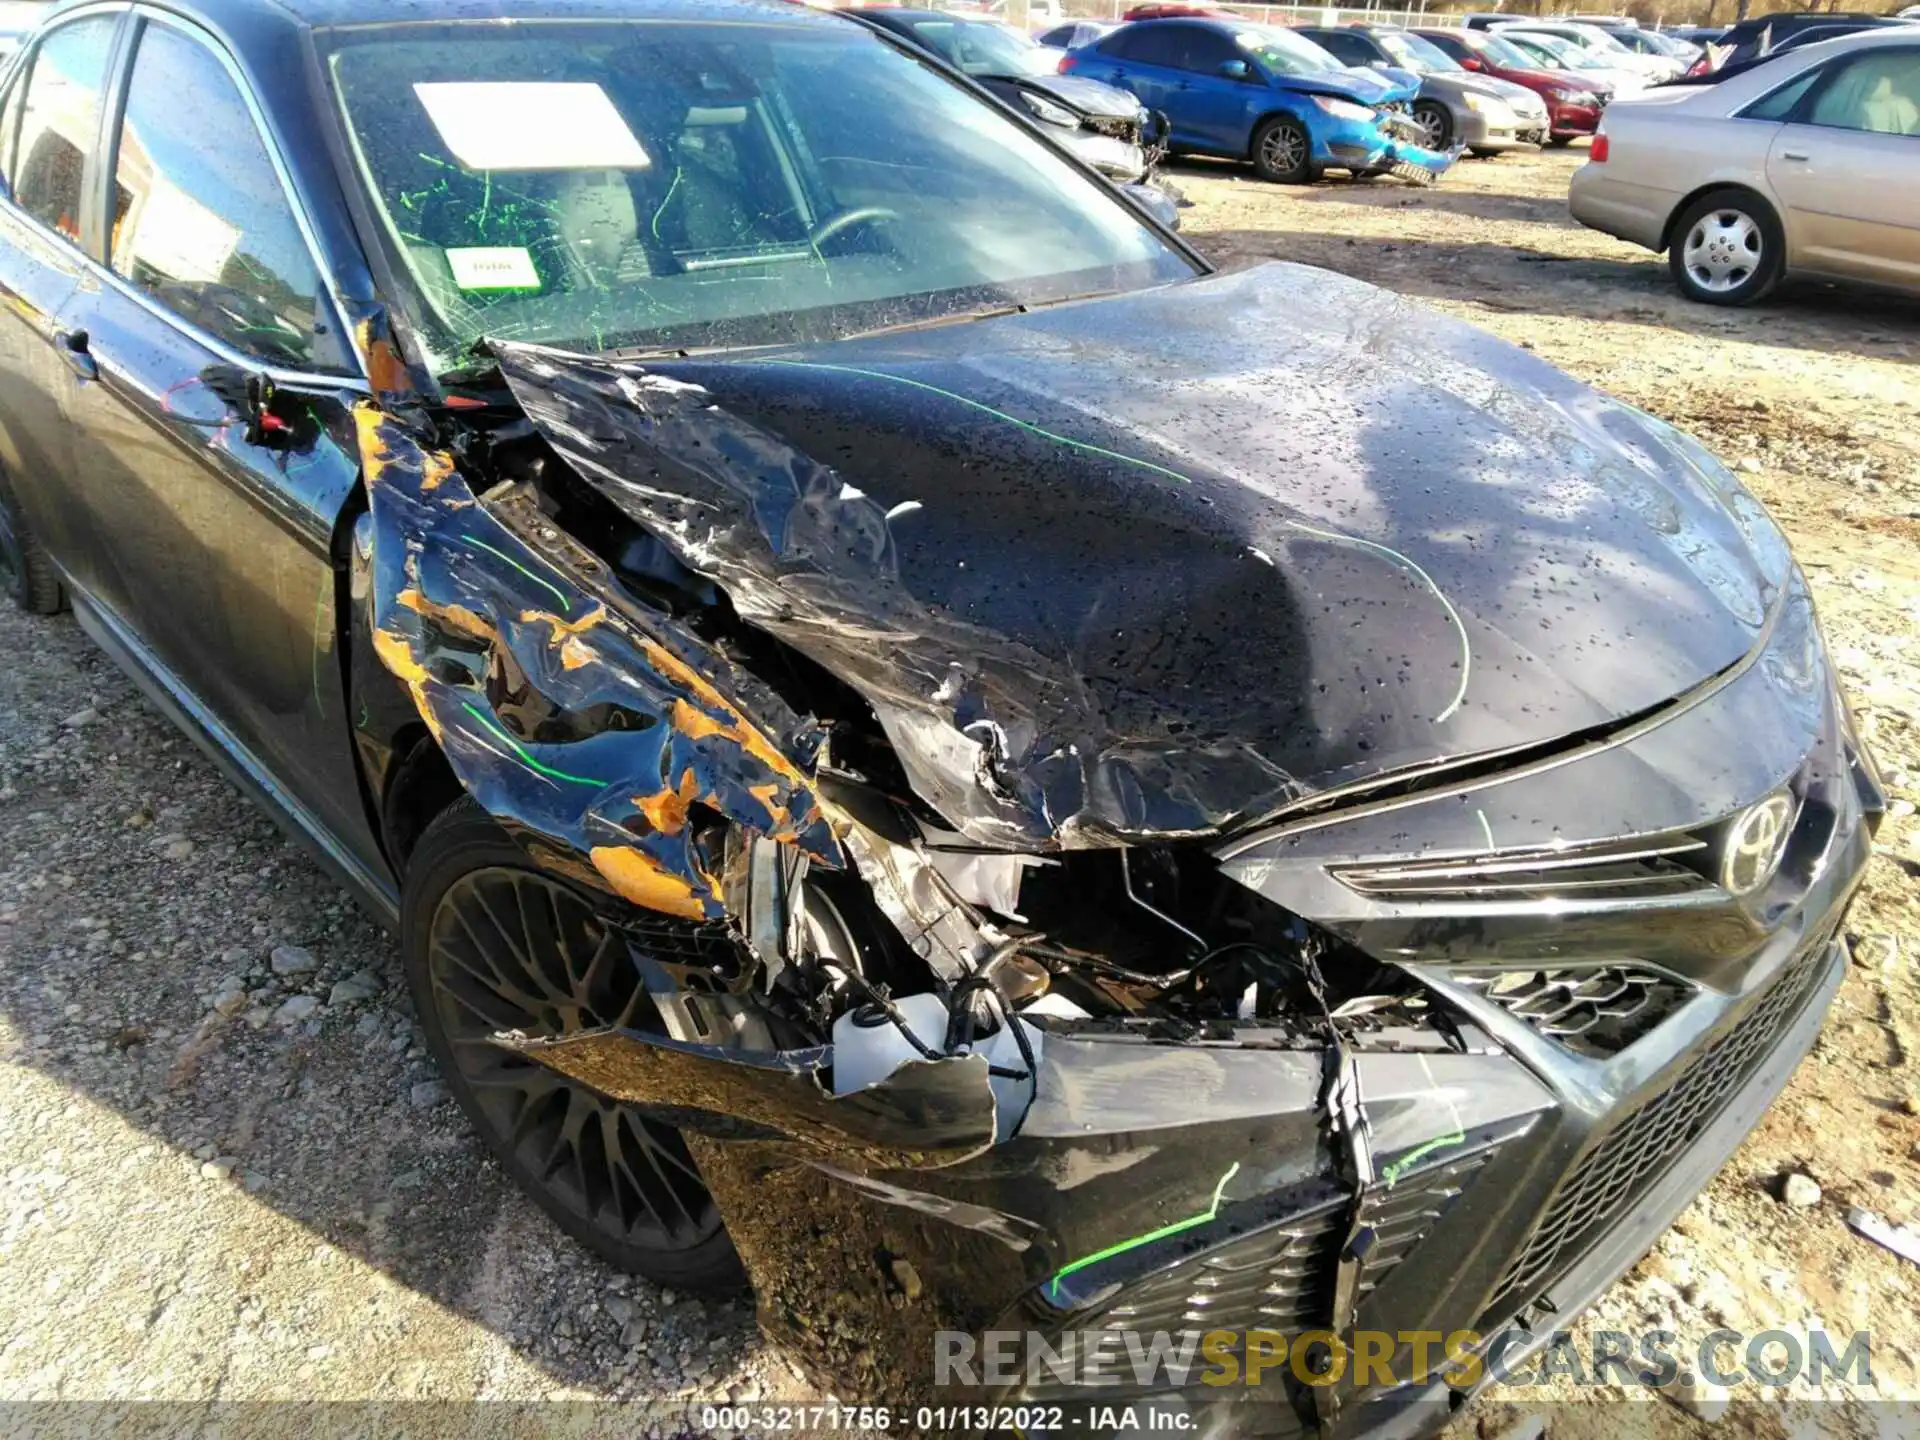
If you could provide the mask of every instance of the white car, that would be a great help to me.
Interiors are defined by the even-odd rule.
[[[1920,294],[1920,33],[1901,27],[1866,31],[1796,49],[1713,84],[1665,88],[1615,102],[1606,112],[1587,164],[1573,176],[1569,210],[1582,224],[1667,253],[1678,288],[1691,298],[1723,305],[1751,303],[1767,294],[1785,273],[1871,281]]]
[[[1543,69],[1571,71],[1581,80],[1597,80],[1609,85],[1616,96],[1632,94],[1647,88],[1649,81],[1639,70],[1608,65],[1590,55],[1581,47],[1561,37],[1519,27],[1500,27],[1493,33],[1526,55]]]
[[[1634,71],[1653,84],[1679,75],[1683,67],[1671,57],[1640,52],[1621,43],[1604,27],[1568,21],[1542,21],[1501,28],[1497,33],[1505,33],[1511,28],[1529,33],[1550,35],[1577,46],[1591,58],[1611,68]]]

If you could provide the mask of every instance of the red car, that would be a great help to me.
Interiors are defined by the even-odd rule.
[[[1613,94],[1608,83],[1577,76],[1573,72],[1536,69],[1524,54],[1495,35],[1479,30],[1430,28],[1412,31],[1442,49],[1465,69],[1518,84],[1539,93],[1548,109],[1551,143],[1564,146],[1580,135],[1591,135],[1597,130],[1602,112]]]

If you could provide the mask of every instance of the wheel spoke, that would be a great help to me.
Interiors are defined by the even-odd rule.
[[[647,1028],[658,1023],[629,947],[649,945],[645,929],[631,936],[600,921],[590,904],[561,882],[518,868],[503,867],[465,875],[443,896],[429,929],[428,978],[442,1039],[477,1115],[551,1208],[574,1215],[623,1244],[675,1250],[705,1242],[720,1226],[710,1196],[679,1134],[490,1041],[496,1031],[515,1028],[538,1038],[575,1032],[584,1024]],[[666,929],[656,941],[672,956],[700,943],[699,938]]]

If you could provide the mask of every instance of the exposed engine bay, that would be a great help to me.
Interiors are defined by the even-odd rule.
[[[720,1026],[732,1051],[772,1054],[840,1096],[884,1085],[908,1064],[986,1058],[955,1077],[985,1094],[974,1149],[1018,1131],[1048,1034],[1118,1033],[1161,1042],[1230,1042],[1245,1027],[1270,1044],[1339,1048],[1342,1035],[1405,1026],[1451,1028],[1416,983],[1228,879],[1195,839],[1129,845],[1087,834],[1022,851],[979,844],[921,796],[866,697],[811,659],[745,622],[731,599],[570,465],[505,392],[496,405],[444,412],[441,451],[369,404],[360,416],[376,526],[373,648],[409,689],[466,789],[513,827],[541,863],[631,904],[729,934],[710,964],[656,966],[660,1034],[686,1044],[707,1043]]]

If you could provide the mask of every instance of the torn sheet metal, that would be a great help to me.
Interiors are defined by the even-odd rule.
[[[760,1051],[696,1044],[629,1030],[595,1030],[557,1038],[496,1037],[496,1043],[615,1100],[651,1111],[682,1129],[728,1139],[786,1139],[808,1151],[884,1169],[932,1169],[962,1162],[991,1148],[995,1131],[995,1103],[984,1056],[907,1061],[881,1082],[841,1097],[828,1093],[820,1078],[832,1065],[832,1046],[790,1051]]]
[[[624,361],[490,341],[513,396],[573,470],[728,594],[740,614],[855,686],[872,706],[915,790],[972,843],[1023,850],[1102,845],[1230,828],[1332,785],[1433,760],[1543,742],[1640,712],[1731,664],[1753,644],[1776,576],[1723,471],[1648,418],[1582,388],[1526,353],[1372,287],[1304,267],[1275,266],[1071,305],[800,349]]]
[[[718,852],[701,843],[696,814],[702,808],[836,866],[840,853],[800,766],[810,759],[818,734],[754,685],[754,710],[786,722],[777,732],[750,718],[736,696],[732,669],[662,617],[652,621],[591,586],[583,568],[552,564],[474,495],[450,456],[425,446],[410,427],[368,401],[355,410],[373,523],[373,645],[383,664],[406,685],[460,782],[493,816],[555,843],[581,861],[577,874],[646,909],[694,920],[719,918],[725,907]]]

